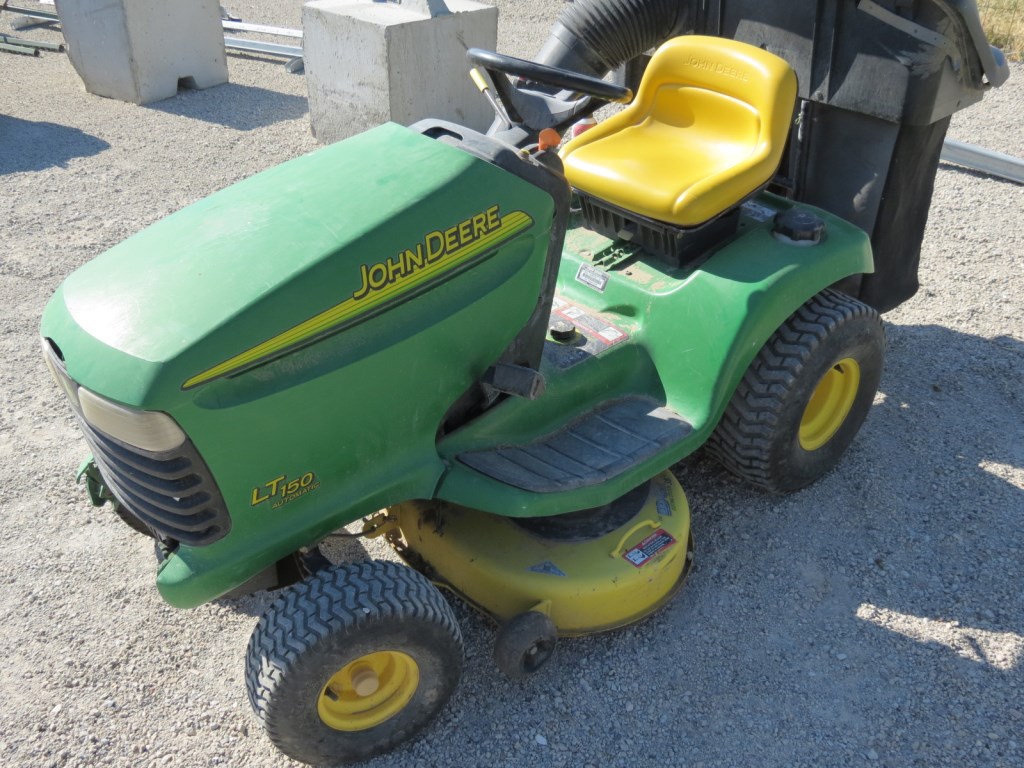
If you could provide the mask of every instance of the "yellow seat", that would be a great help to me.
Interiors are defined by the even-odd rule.
[[[736,205],[768,182],[779,166],[793,112],[796,95],[796,74],[782,58],[747,44],[718,37],[686,36],[669,40],[656,51],[642,79],[636,98],[626,108],[569,142],[560,152],[569,182],[579,190],[625,210],[682,227],[695,227]]]

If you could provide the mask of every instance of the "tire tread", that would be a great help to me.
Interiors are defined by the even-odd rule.
[[[842,325],[860,319],[882,323],[878,313],[866,304],[832,289],[825,289],[800,306],[767,341],[746,371],[706,446],[708,452],[731,472],[756,486],[773,492],[782,489],[772,455],[772,446],[786,395],[792,388],[806,365],[829,335]]]
[[[291,741],[291,734],[279,730],[273,716],[272,700],[283,677],[300,662],[302,657],[333,634],[350,632],[378,619],[421,621],[438,627],[462,652],[462,636],[454,614],[442,595],[425,577],[408,567],[387,560],[345,564],[321,571],[304,581],[289,587],[263,614],[249,641],[246,657],[246,686],[251,706],[273,742],[279,746]]]

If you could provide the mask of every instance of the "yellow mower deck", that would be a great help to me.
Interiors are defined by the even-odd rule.
[[[532,609],[548,615],[561,636],[583,635],[631,624],[661,608],[682,586],[692,561],[689,506],[681,486],[668,471],[651,480],[645,501],[627,522],[600,536],[571,539],[541,535],[509,519],[453,505],[430,502],[409,502],[388,510],[400,528],[401,538],[389,536],[402,558],[501,623]]]

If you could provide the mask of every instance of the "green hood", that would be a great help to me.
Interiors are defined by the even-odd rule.
[[[93,355],[76,355],[68,372],[74,379],[130,405],[174,396],[170,388],[203,384],[220,372],[258,361],[261,345],[297,340],[292,330],[319,317],[323,321],[305,329],[306,342],[326,331],[344,300],[358,295],[368,278],[367,267],[396,260],[408,249],[423,249],[426,233],[439,233],[486,213],[485,201],[462,195],[461,190],[498,185],[500,170],[465,153],[390,123],[258,174],[175,213],[109,250],[68,277],[44,315],[43,334],[58,342],[93,346]],[[112,363],[111,353],[133,359],[134,367],[129,376]]]

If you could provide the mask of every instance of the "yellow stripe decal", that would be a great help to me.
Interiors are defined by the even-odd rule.
[[[447,251],[444,235],[460,229],[460,224],[445,231],[431,232],[417,247],[399,254],[399,263],[392,259],[370,266],[360,266],[361,287],[351,297],[266,341],[186,380],[181,388],[189,389],[212,380],[235,373],[317,338],[397,298],[423,283],[498,247],[504,242],[528,228],[534,222],[528,214],[518,210],[497,218],[497,205],[462,222],[464,244]],[[431,243],[440,243],[442,251],[431,253]],[[415,263],[404,261],[406,254],[417,259]],[[413,271],[409,275],[402,272],[402,268]],[[436,260],[429,262],[431,254]],[[424,258],[424,247],[428,255]]]

